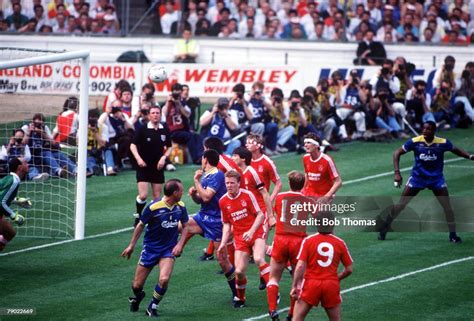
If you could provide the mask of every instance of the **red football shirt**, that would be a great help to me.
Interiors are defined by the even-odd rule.
[[[264,184],[267,191],[270,191],[270,182],[276,183],[280,178],[277,171],[276,167],[273,161],[266,155],[262,155],[259,159],[252,159],[251,165],[256,171]]]
[[[276,214],[276,221],[275,234],[280,235],[287,235],[307,237],[305,226],[295,226],[290,223],[293,218],[300,219],[306,219],[297,214],[303,214],[301,213],[291,213],[290,210],[291,203],[297,202],[302,203],[308,201],[308,200],[302,193],[290,191],[277,194],[275,200],[274,211]]]
[[[310,154],[306,154],[303,158],[304,170],[306,174],[306,179],[307,181],[303,190],[302,193],[307,196],[324,196],[331,188],[333,184],[333,180],[339,176],[337,169],[331,157],[325,154],[321,153],[317,160],[312,160]]]
[[[231,198],[227,192],[219,201],[219,205],[221,209],[223,223],[229,223],[232,225],[234,234],[242,234],[248,231],[252,226],[255,221],[257,214],[260,210],[255,198],[250,192],[244,189],[240,189],[239,194],[235,198]]]
[[[304,239],[298,255],[298,260],[306,261],[307,267],[304,276],[305,279],[320,279],[325,280],[332,279],[338,280],[337,272],[340,261],[346,267],[352,264],[353,262],[348,249],[344,241],[332,234],[321,234],[317,233]]]
[[[230,170],[233,169],[240,173],[242,176],[242,170],[237,165],[232,158],[226,155],[222,154],[221,154],[219,158],[219,162],[217,166],[217,168],[221,170],[224,174],[225,173]]]
[[[248,166],[245,170],[241,179],[241,184],[243,181],[244,188],[251,192],[256,199],[259,206],[263,213],[266,213],[266,208],[263,196],[260,192],[261,189],[265,187],[259,176],[253,167]]]

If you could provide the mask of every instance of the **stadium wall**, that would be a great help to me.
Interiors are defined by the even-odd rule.
[[[316,84],[321,77],[327,77],[333,71],[340,68],[345,76],[351,68],[357,68],[362,79],[369,79],[378,68],[353,66],[352,61],[355,56],[357,44],[267,41],[228,41],[217,39],[199,39],[200,49],[199,64],[170,64],[176,39],[164,38],[106,38],[84,37],[1,35],[0,40],[2,47],[15,47],[54,50],[80,50],[86,48],[91,49],[91,78],[90,95],[104,95],[112,89],[114,83],[121,78],[127,78],[138,90],[146,79],[146,72],[151,64],[134,64],[114,63],[122,52],[132,50],[143,50],[153,63],[163,63],[169,75],[169,81],[157,87],[159,93],[166,94],[172,82],[176,81],[190,84],[194,95],[205,97],[214,97],[229,93],[232,85],[239,81],[249,85],[258,79],[265,82],[269,91],[272,87],[279,86],[289,95],[290,90]],[[0,92],[41,93],[69,94],[75,90],[79,80],[79,68],[65,63],[60,69],[46,65],[35,68],[0,71]],[[461,71],[466,63],[473,59],[473,47],[412,46],[398,45],[386,45],[388,58],[402,56],[416,65],[415,79],[431,80],[435,69],[441,65],[446,55],[452,55],[457,59],[456,70]]]

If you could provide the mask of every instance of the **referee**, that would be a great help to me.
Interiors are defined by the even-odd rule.
[[[136,174],[138,189],[138,195],[136,199],[136,203],[135,226],[139,222],[139,218],[142,211],[146,204],[148,189],[148,182],[152,186],[153,199],[160,197],[162,186],[165,180],[164,173],[165,162],[171,151],[171,141],[168,129],[160,123],[161,117],[161,109],[157,106],[151,106],[149,116],[149,122],[137,130],[130,146],[130,149],[137,163]]]

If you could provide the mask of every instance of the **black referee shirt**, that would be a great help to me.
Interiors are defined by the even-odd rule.
[[[138,152],[140,156],[147,165],[147,167],[156,167],[160,159],[163,155],[165,151],[165,147],[171,147],[171,141],[169,132],[167,128],[163,124],[159,123],[158,129],[154,129],[150,122],[145,126],[141,126],[135,133],[134,138],[132,143],[136,145]]]

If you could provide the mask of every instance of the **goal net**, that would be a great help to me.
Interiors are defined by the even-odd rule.
[[[25,224],[16,228],[18,236],[41,238],[73,238],[80,239],[84,238],[85,182],[87,143],[87,126],[79,126],[78,123],[87,124],[88,107],[89,51],[56,52],[19,48],[0,48],[0,105],[2,110],[0,114],[0,178],[9,174],[8,161],[14,157],[20,157],[28,161],[29,171],[19,188],[18,196],[31,199],[32,207],[25,209],[11,205],[12,208],[25,217]]]

